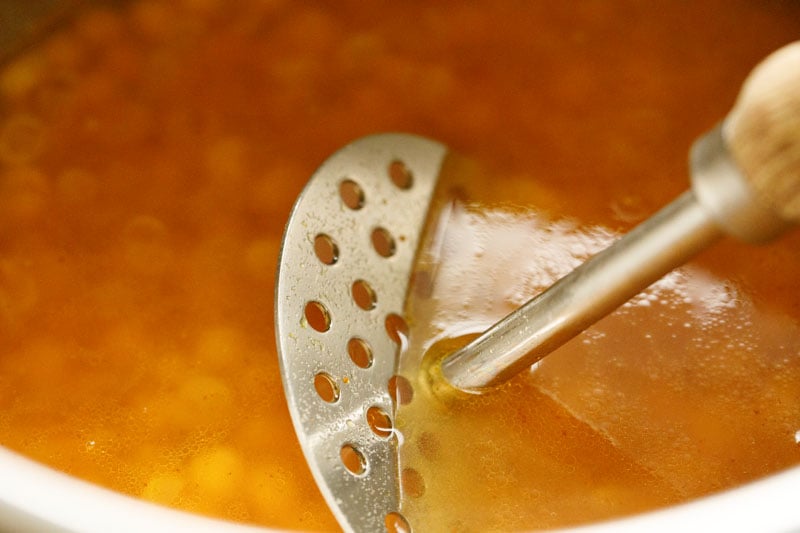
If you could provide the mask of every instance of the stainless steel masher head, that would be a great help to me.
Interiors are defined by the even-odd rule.
[[[295,429],[313,474],[335,516],[345,530],[373,532],[404,524],[398,512],[396,437],[392,425],[390,382],[396,371],[398,351],[405,340],[402,313],[416,250],[446,150],[442,144],[410,135],[386,134],[363,138],[338,151],[318,169],[298,199],[284,233],[276,291],[276,331],[284,387]]]
[[[276,332],[284,388],[299,441],[322,493],[344,530],[364,532],[409,530],[399,511],[397,437],[392,424],[391,382],[405,338],[402,313],[415,255],[438,177],[448,151],[439,143],[408,135],[388,134],[360,139],[332,156],[311,179],[295,205],[284,235],[276,292]],[[604,251],[597,254],[469,344],[431,368],[431,384],[444,390],[479,392],[500,383],[528,367],[727,233],[753,243],[772,239],[800,219],[800,41],[777,51],[752,72],[725,122],[697,142],[691,156],[692,188]]]

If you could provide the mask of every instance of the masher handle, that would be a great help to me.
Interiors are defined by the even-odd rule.
[[[765,59],[748,77],[732,110],[723,125],[700,139],[693,148],[691,157],[692,189],[601,252],[592,257],[546,290],[503,319],[465,347],[445,358],[439,367],[441,374],[450,385],[463,391],[478,392],[499,384],[526,369],[640,292],[662,276],[709,246],[725,233],[753,242],[769,240],[800,219],[800,41],[787,46]]]

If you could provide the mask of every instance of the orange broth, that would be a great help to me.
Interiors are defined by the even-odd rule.
[[[476,331],[539,290],[551,277],[640,220],[687,186],[685,157],[692,140],[726,113],[746,73],[762,56],[798,35],[800,6],[779,0],[524,2],[289,2],[282,0],[137,0],[116,7],[92,6],[0,70],[0,444],[70,474],[168,506],[239,521],[306,530],[337,529],[313,482],[293,434],[281,388],[272,327],[273,282],[281,233],[293,201],[312,172],[333,150],[362,135],[380,131],[409,131],[441,140],[472,159],[443,186],[440,199],[458,197],[453,209],[435,213],[431,224],[446,224],[446,247],[431,241],[419,259],[430,285],[415,289],[408,306],[412,349],[404,358],[402,372],[414,383],[416,365],[433,344]],[[423,386],[400,412],[403,511],[417,530],[487,531],[575,524],[660,507],[747,481],[800,462],[800,337],[796,274],[800,268],[800,238],[796,233],[763,249],[724,242],[639,303],[628,306],[496,393],[451,407],[427,398]]]

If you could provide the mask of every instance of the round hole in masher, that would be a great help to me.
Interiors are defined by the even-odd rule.
[[[371,242],[374,249],[379,255],[385,258],[393,256],[396,251],[396,246],[394,238],[389,231],[381,227],[376,227],[371,234]]]
[[[384,523],[386,529],[386,533],[411,533],[411,528],[407,520],[398,512],[390,512],[385,517]]]
[[[352,210],[359,210],[365,205],[365,197],[364,192],[360,185],[351,179],[345,179],[340,183],[339,190],[339,194],[341,199],[346,206]]]
[[[357,280],[352,284],[351,291],[352,297],[357,306],[363,310],[368,311],[375,308],[377,301],[376,293],[368,282],[364,280]]]
[[[359,368],[366,369],[372,365],[373,361],[373,355],[371,346],[366,340],[356,337],[349,339],[347,346],[348,355],[354,364]]]
[[[363,475],[366,471],[367,464],[364,456],[361,451],[357,449],[354,445],[348,443],[342,446],[340,450],[340,458],[345,469],[352,474],[358,476]]]
[[[388,169],[388,173],[391,180],[399,189],[406,190],[410,189],[413,184],[413,175],[411,171],[403,161],[395,160],[390,163]]]
[[[385,318],[385,328],[389,337],[395,344],[400,345],[404,344],[407,340],[409,331],[407,323],[399,314],[391,313]]]
[[[404,468],[401,473],[401,489],[403,494],[415,499],[422,497],[426,491],[425,482],[423,477],[415,468]]]
[[[391,436],[393,432],[393,426],[392,421],[388,414],[381,408],[377,406],[371,406],[366,413],[366,417],[368,425],[375,435],[382,438],[387,438]]]
[[[330,236],[323,234],[318,234],[314,240],[314,249],[316,257],[323,263],[327,265],[333,265],[338,261],[339,255],[339,250],[337,245]]]
[[[413,400],[414,390],[412,385],[408,379],[400,375],[393,375],[388,382],[388,392],[395,406],[408,404]]]
[[[321,303],[317,301],[309,301],[304,308],[304,315],[307,322],[313,329],[319,332],[325,332],[330,329],[331,321],[330,315],[326,307]]]
[[[314,375],[314,387],[319,397],[327,403],[335,403],[339,398],[339,388],[333,377],[323,371]]]

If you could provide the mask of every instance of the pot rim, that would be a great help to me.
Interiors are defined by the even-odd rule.
[[[111,531],[122,533],[148,531],[163,531],[203,533],[266,533],[280,530],[225,521],[165,507],[95,485],[41,464],[0,446],[0,469],[6,482],[0,482],[0,525],[17,530],[38,530],[97,533]],[[797,497],[800,492],[800,465],[726,491],[674,506],[620,519],[560,530],[578,533],[601,533],[670,532],[685,530],[724,530],[728,532],[780,532],[798,530],[800,526]]]

